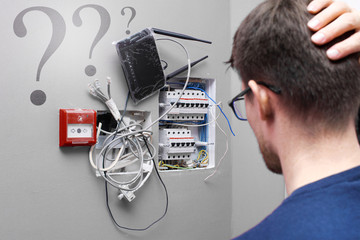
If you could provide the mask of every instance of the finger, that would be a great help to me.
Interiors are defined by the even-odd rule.
[[[329,24],[325,27],[320,30],[311,37],[312,41],[316,44],[320,45],[324,44],[349,31],[360,28],[360,14],[356,12],[351,12],[353,13],[345,13]]]
[[[308,22],[308,26],[311,30],[316,31],[327,25],[327,24],[331,22],[342,14],[343,14],[347,12],[351,12],[351,10],[347,4],[343,2],[334,2],[326,8],[315,16]]]
[[[319,12],[321,10],[327,7],[332,3],[335,1],[331,0],[315,0],[311,2],[310,2],[307,8],[310,13],[315,14]]]
[[[358,52],[360,51],[360,32],[358,32],[343,41],[336,44],[330,48],[327,52],[327,56],[332,60],[337,60],[347,56],[353,53]]]

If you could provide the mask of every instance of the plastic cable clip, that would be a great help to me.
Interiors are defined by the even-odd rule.
[[[120,193],[121,192],[118,196],[118,199],[121,200],[125,197],[129,202],[130,202],[135,199],[136,196],[135,195],[133,191],[128,191],[120,189]]]
[[[121,118],[120,113],[113,99],[112,98],[105,102],[105,103],[109,109],[115,119],[115,120],[119,121]]]

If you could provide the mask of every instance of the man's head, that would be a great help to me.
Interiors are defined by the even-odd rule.
[[[231,66],[238,71],[242,79],[244,86],[248,86],[250,80],[265,82],[281,89],[281,94],[276,96],[278,105],[287,115],[291,122],[302,128],[306,128],[307,132],[341,131],[348,126],[350,119],[354,121],[360,104],[360,69],[357,56],[352,55],[340,61],[332,62],[326,57],[326,50],[335,43],[338,39],[322,47],[315,46],[311,41],[311,32],[306,25],[311,17],[306,8],[310,0],[267,0],[254,9],[241,24],[234,37],[232,55],[230,60]],[[263,134],[256,127],[256,123],[252,122],[252,126],[258,139],[261,148],[272,145],[261,139]],[[251,102],[253,97],[251,93],[246,95],[246,100]],[[269,148],[262,150],[263,154],[267,151],[270,155],[274,152]],[[248,116],[252,114],[248,111]]]

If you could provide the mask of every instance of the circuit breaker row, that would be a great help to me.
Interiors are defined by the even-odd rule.
[[[189,160],[192,154],[196,151],[194,138],[191,134],[190,130],[183,128],[175,128],[173,129],[167,128],[160,130],[160,153],[159,155],[162,160],[177,160],[181,159],[184,160]]]
[[[207,167],[209,161],[200,161],[204,158],[202,154],[205,151],[207,155],[206,147],[202,146],[202,147],[197,146],[198,143],[203,143],[208,127],[206,124],[208,120],[207,115],[209,111],[209,100],[204,92],[200,90],[185,89],[179,100],[182,89],[170,89],[161,91],[159,95],[159,113],[162,115],[165,111],[169,111],[161,120],[161,125],[159,129],[159,169],[163,170],[186,169],[200,168]],[[183,126],[178,124],[185,124]],[[168,109],[172,107],[170,111]]]
[[[175,105],[167,115],[162,120],[175,121],[203,121],[208,111],[209,104],[209,100],[203,92],[199,90],[185,90],[182,96],[176,104],[175,103],[179,96],[182,91],[177,89],[172,91],[164,91],[160,92],[160,100],[161,106],[160,111],[163,112],[167,111],[174,103]]]

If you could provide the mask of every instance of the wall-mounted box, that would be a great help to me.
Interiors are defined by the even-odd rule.
[[[68,146],[90,146],[96,144],[96,111],[87,109],[59,109],[59,147]]]

